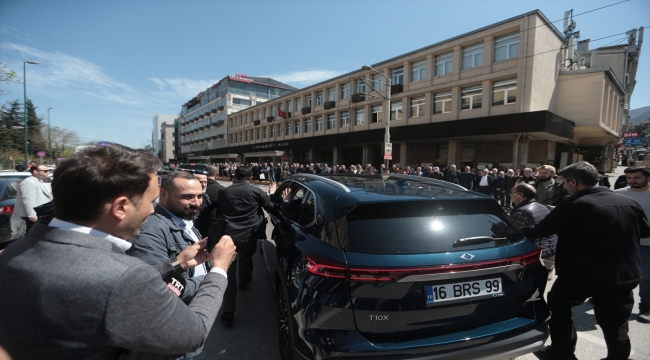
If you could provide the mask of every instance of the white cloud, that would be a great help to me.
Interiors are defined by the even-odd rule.
[[[181,98],[183,102],[188,100],[195,96],[200,92],[210,87],[219,80],[197,80],[182,78],[161,79],[157,78],[149,78],[156,86],[158,90],[158,95],[177,98]]]
[[[263,77],[269,77],[282,82],[298,87],[304,87],[338,76],[346,72],[343,71],[329,70],[306,70],[304,71],[295,71],[283,74],[266,75]]]

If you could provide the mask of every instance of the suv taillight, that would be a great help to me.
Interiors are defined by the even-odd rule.
[[[310,257],[306,257],[306,268],[311,274],[336,279],[347,279],[351,281],[395,282],[408,276],[460,272],[491,268],[518,264],[526,267],[540,260],[541,248],[538,248],[534,251],[524,255],[502,259],[491,260],[465,264],[456,264],[428,267],[406,268],[364,268],[350,267],[348,272],[346,265],[318,263]]]
[[[6,206],[0,206],[0,215],[10,215],[13,213],[14,205],[10,205]]]

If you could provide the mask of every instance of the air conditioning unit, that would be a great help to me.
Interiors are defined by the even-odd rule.
[[[274,116],[270,116],[266,118],[267,122],[273,122],[274,120]]]
[[[205,116],[209,116],[210,115],[210,111],[206,111],[204,114]]]
[[[217,110],[222,111],[220,110],[224,110],[224,106],[219,106],[218,105]]]
[[[391,85],[391,94],[395,94],[402,93],[403,91],[403,84],[393,84],[395,85]]]
[[[211,110],[212,113],[216,113],[218,110],[215,108]]]
[[[216,122],[216,126],[219,126],[217,127],[224,125],[225,121],[226,120],[220,120]]]
[[[328,101],[324,103],[324,109],[330,109],[335,107],[335,101]]]
[[[255,126],[260,125],[261,121],[259,120],[254,120],[253,122]]]
[[[303,107],[301,110],[302,114],[304,115],[310,113],[311,113],[311,107]]]
[[[365,94],[363,93],[355,93],[357,94],[353,94],[351,98],[351,101],[355,103],[363,101],[365,101]]]

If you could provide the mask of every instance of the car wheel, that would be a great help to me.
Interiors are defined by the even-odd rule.
[[[278,320],[277,325],[278,329],[279,345],[281,359],[286,360],[292,360],[293,358],[294,345],[293,334],[293,326],[291,320],[291,311],[287,293],[284,287],[281,283],[278,283],[276,290]]]

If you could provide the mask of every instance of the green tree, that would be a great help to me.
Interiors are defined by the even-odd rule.
[[[0,82],[7,84],[16,83],[20,83],[20,80],[16,79],[16,75],[15,71],[8,69],[8,67],[6,64],[0,63]],[[5,95],[4,90],[0,89],[0,96]]]
[[[59,127],[55,126],[51,127],[51,131],[52,151],[55,162],[57,158],[70,158],[73,156],[76,145],[77,146],[82,144],[78,135],[75,131],[68,129],[63,129]]]
[[[37,116],[36,111],[37,107],[34,106],[30,99],[27,99],[26,106],[27,104],[28,140],[29,157],[37,157],[36,153],[40,151],[47,151],[47,142],[42,133],[43,128],[46,132],[47,127],[43,125],[43,118]]]
[[[24,150],[24,141],[23,118],[22,106],[18,99],[7,103],[7,106],[3,106],[2,111],[0,114],[0,148],[4,152]]]
[[[631,128],[631,131],[638,131],[642,137],[646,137],[646,136],[650,135],[650,119],[646,119],[635,126]]]

